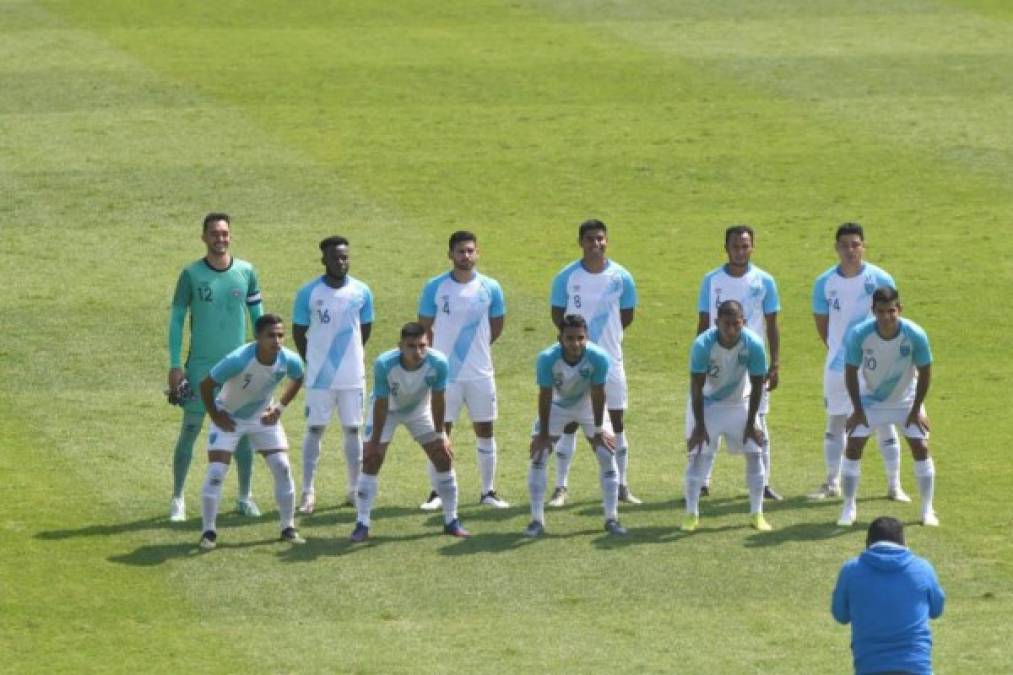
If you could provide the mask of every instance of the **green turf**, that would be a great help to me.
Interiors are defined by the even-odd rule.
[[[908,315],[928,329],[936,359],[930,400],[942,529],[910,528],[911,544],[935,563],[950,598],[945,617],[935,624],[937,671],[999,673],[1012,667],[1002,636],[1013,608],[1008,405],[1011,265],[1013,28],[1008,2],[734,1],[177,2],[0,0],[0,281],[5,286],[0,405],[0,653],[13,671],[479,672],[584,671],[840,672],[849,666],[848,633],[828,617],[829,594],[838,565],[861,548],[863,533],[836,531],[837,505],[813,505],[801,497],[822,478],[821,350],[809,314],[810,283],[833,262],[832,231],[841,220],[860,219],[869,231],[869,257],[897,277]],[[414,509],[426,490],[421,453],[400,436],[383,470],[372,544],[349,547],[352,512],[337,506],[343,471],[332,428],[322,466],[323,509],[301,523],[310,544],[296,551],[278,543],[268,471],[258,464],[254,488],[267,515],[256,523],[223,516],[219,551],[197,556],[199,455],[186,490],[192,520],[176,528],[165,521],[178,414],[162,403],[168,301],[179,267],[200,255],[199,218],[214,208],[234,214],[234,252],[258,265],[268,308],[289,316],[294,290],[320,270],[315,244],[324,235],[341,232],[353,239],[353,273],[373,286],[378,310],[369,357],[392,346],[397,326],[412,316],[423,280],[445,269],[445,236],[461,226],[478,231],[484,271],[503,282],[508,304],[507,330],[495,349],[500,395],[500,490],[516,507],[502,513],[478,509],[473,437],[462,425],[456,435],[464,521],[478,536],[460,543],[438,536],[438,520]],[[535,402],[533,356],[553,339],[546,304],[551,276],[577,255],[576,225],[591,215],[610,223],[612,253],[638,280],[642,306],[627,338],[633,487],[646,503],[623,511],[629,540],[612,542],[601,533],[595,467],[585,452],[573,469],[574,506],[549,514],[550,538],[527,543],[518,536],[527,521],[524,448]],[[700,276],[722,262],[721,231],[733,221],[758,227],[755,262],[775,274],[782,292],[782,385],[772,415],[775,484],[790,500],[769,510],[774,533],[749,531],[740,462],[722,456],[697,536],[679,536],[685,372]],[[861,524],[880,512],[914,520],[917,508],[888,503],[875,450],[865,464]],[[296,407],[285,418],[294,448],[302,439]],[[904,458],[903,484],[914,494],[910,458]]]

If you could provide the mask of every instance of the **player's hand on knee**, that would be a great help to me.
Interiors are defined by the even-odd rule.
[[[859,426],[868,426],[868,422],[864,410],[853,412],[849,417],[846,423],[845,428],[846,432],[849,433],[853,431]]]
[[[550,437],[546,436],[536,435],[532,437],[529,449],[530,458],[537,462],[548,456],[553,451],[553,445]]]
[[[765,441],[763,430],[759,427],[755,425],[747,425],[744,431],[743,440],[742,438],[744,444],[751,440],[753,440],[757,445],[762,446]]]
[[[592,444],[596,447],[603,447],[607,450],[614,453],[616,447],[616,443],[614,435],[604,430],[595,435],[592,439]]]
[[[691,435],[687,441],[687,450],[690,454],[698,450],[702,450],[705,446],[710,444],[710,439],[706,427],[699,425],[695,426]]]
[[[262,423],[269,426],[274,425],[279,421],[282,410],[279,406],[272,406],[261,418]]]
[[[906,427],[914,426],[921,430],[924,434],[929,431],[929,418],[920,409],[911,411],[908,416],[905,423]]]

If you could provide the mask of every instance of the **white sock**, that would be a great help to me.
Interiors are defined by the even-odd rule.
[[[750,508],[750,514],[762,513],[764,485],[766,476],[764,464],[761,456],[753,453],[749,453],[745,455],[745,476],[749,494]]]
[[[378,491],[378,476],[360,473],[357,483],[356,494],[357,521],[367,527],[370,527],[370,516],[373,503]]]
[[[202,490],[202,509],[203,531],[216,531],[216,520],[222,489],[223,482],[229,468],[228,464],[217,462],[210,462],[207,468],[205,481]]]
[[[528,475],[528,484],[530,504],[532,519],[544,524],[545,520],[544,513],[544,503],[548,481],[546,461],[547,456],[544,452],[537,460],[531,460]]]
[[[609,452],[604,446],[595,447],[595,454],[599,464],[601,489],[602,489],[604,514],[606,520],[618,518],[618,490],[619,486],[618,471],[613,453]]]
[[[481,490],[482,495],[494,490],[494,484],[497,460],[497,449],[494,437],[484,438],[479,436],[476,440],[477,448],[477,462],[480,474]]]
[[[294,509],[295,491],[287,452],[279,452],[266,456],[266,462],[274,477],[275,495],[279,510],[280,524],[282,530],[294,526]]]
[[[437,482],[437,491],[441,499],[444,516],[444,521],[446,525],[458,518],[457,510],[458,494],[458,488],[456,480],[456,473],[452,467],[449,471],[436,474]]]
[[[888,488],[892,490],[900,488],[901,447],[893,425],[887,425],[876,429],[878,446],[883,459]]]
[[[567,487],[568,483],[568,475],[576,449],[576,433],[564,433],[557,442],[555,448],[557,474],[555,483],[556,487]]]
[[[303,481],[302,488],[304,493],[313,493],[316,469],[318,465],[323,434],[326,427],[320,426],[308,426],[305,433],[302,449],[302,463]]]
[[[914,473],[916,477],[921,500],[921,510],[923,515],[933,512],[934,479],[935,475],[933,458],[929,457],[922,461],[914,461]]]
[[[618,473],[619,485],[627,485],[628,455],[628,446],[624,431],[615,433],[615,440],[616,444],[615,451],[615,456]]]
[[[362,455],[362,440],[357,428],[343,428],[343,448],[346,460],[347,482],[348,493],[356,489],[359,474],[361,469]]]
[[[844,500],[844,507],[853,510],[857,510],[857,493],[860,479],[861,469],[860,460],[852,460],[845,457],[842,461],[842,492]]]
[[[829,415],[827,421],[823,448],[827,476],[826,481],[828,485],[839,485],[841,477],[841,464],[846,442],[846,435],[845,431],[847,416],[843,415]]]
[[[767,424],[767,414],[757,415],[757,419],[758,425],[763,432],[764,440],[762,447],[762,460],[765,485],[769,485],[771,472],[771,440]]]
[[[699,506],[700,490],[706,479],[714,459],[714,453],[695,452],[690,456],[685,470],[684,481],[684,496],[686,504],[686,514],[691,515],[699,515]]]

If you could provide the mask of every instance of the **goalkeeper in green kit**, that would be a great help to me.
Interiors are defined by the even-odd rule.
[[[246,342],[246,312],[254,323],[263,313],[259,284],[255,270],[250,263],[232,257],[230,253],[230,217],[223,213],[210,213],[204,218],[202,238],[207,250],[206,256],[184,268],[179,277],[172,301],[169,325],[169,352],[168,401],[183,407],[183,418],[173,457],[173,493],[170,505],[170,521],[180,522],[186,519],[183,489],[193,452],[193,447],[202,427],[205,409],[200,397],[194,391],[216,363]],[[251,496],[253,453],[248,439],[243,438],[235,454],[239,484],[237,507],[240,513],[254,517],[261,515]],[[185,367],[181,359],[185,318],[190,311],[190,342]]]

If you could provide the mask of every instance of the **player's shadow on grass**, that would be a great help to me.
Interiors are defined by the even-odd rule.
[[[178,531],[201,531],[201,517],[192,517],[181,523],[169,522],[165,516],[158,516],[127,522],[90,525],[82,528],[40,531],[35,534],[35,538],[43,540],[60,540],[80,537],[107,536],[147,530],[164,529]],[[267,512],[257,518],[246,517],[234,512],[220,515],[218,519],[219,525],[231,528],[261,524],[264,520],[277,519],[277,511]]]
[[[767,532],[755,532],[746,538],[744,546],[748,548],[760,548],[776,546],[791,542],[813,542],[827,540],[860,532],[864,536],[865,529],[857,525],[849,528],[842,528],[831,522],[817,522],[815,523],[800,523],[781,528],[776,526],[774,530]]]
[[[402,543],[443,536],[442,530],[429,530],[408,535],[388,536],[381,534],[374,534],[371,529],[370,537],[364,542],[353,542],[349,540],[348,533],[342,533],[332,537],[326,537],[306,536],[306,544],[298,546],[291,546],[279,552],[278,557],[282,562],[291,563],[304,563],[311,562],[324,557],[337,557],[366,552],[375,547],[393,543]]]
[[[195,541],[179,543],[144,545],[129,553],[111,556],[106,560],[113,563],[143,567],[147,567],[159,565],[174,559],[190,558],[202,555],[221,555],[222,551],[274,544],[278,543],[278,539],[266,539],[262,540],[237,542],[220,541],[214,552],[206,552],[201,550]]]
[[[356,521],[357,515],[356,508],[349,506],[331,506],[323,509],[317,509],[313,514],[307,515],[297,514],[298,524],[308,527],[327,526],[342,526],[347,525],[351,528]],[[414,515],[429,517],[430,513],[416,508],[401,506],[386,506],[373,509],[371,517],[375,520],[402,518]]]

